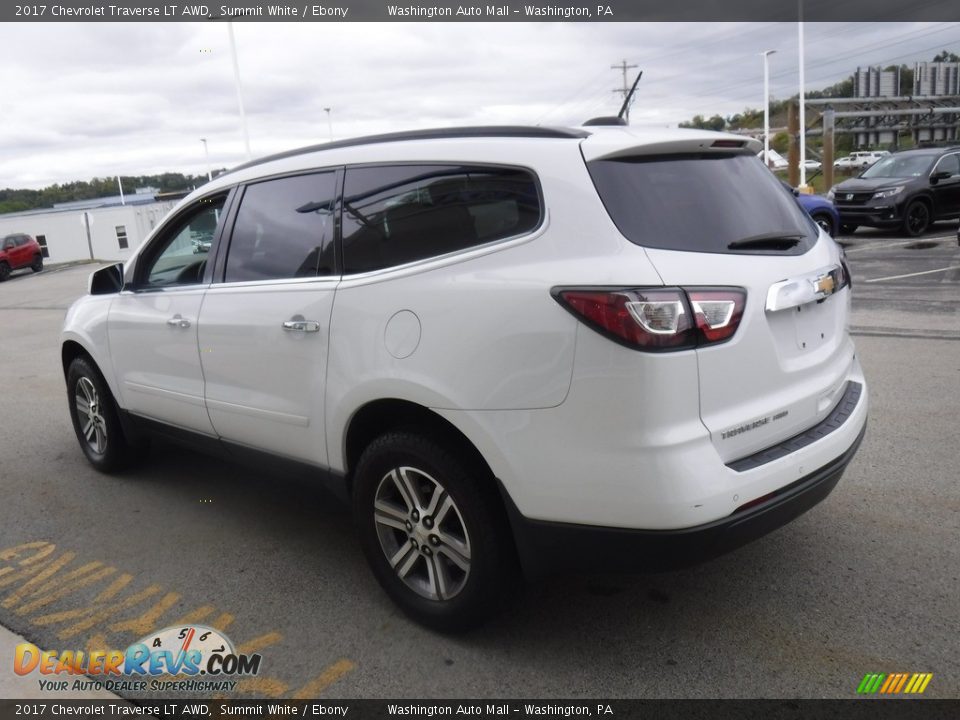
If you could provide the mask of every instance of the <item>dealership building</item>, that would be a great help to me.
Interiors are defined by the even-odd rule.
[[[139,188],[137,194],[78,201],[58,204],[51,208],[31,210],[0,215],[0,237],[15,233],[26,233],[36,238],[42,247],[47,263],[59,263],[86,260],[126,260],[146,237],[177,203],[177,197],[157,193],[154,188]]]

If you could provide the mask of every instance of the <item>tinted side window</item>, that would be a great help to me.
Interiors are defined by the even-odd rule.
[[[437,256],[529,232],[540,223],[541,207],[537,183],[529,172],[511,168],[408,165],[348,168],[346,174],[343,211],[343,242],[344,272],[349,273],[366,272]]]
[[[952,176],[960,175],[960,155],[952,154],[944,157],[938,164],[935,171],[949,171]]]
[[[336,195],[336,173],[332,171],[265,181],[248,186],[243,195],[232,234],[226,265],[225,282],[252,281],[331,275],[335,273],[334,250],[334,210]]]

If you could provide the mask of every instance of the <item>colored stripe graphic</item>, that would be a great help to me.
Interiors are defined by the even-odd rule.
[[[889,695],[902,693],[907,694],[923,694],[933,677],[933,673],[866,673],[855,691],[859,694],[885,694]]]

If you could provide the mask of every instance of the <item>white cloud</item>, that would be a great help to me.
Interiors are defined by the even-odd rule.
[[[731,114],[762,103],[760,50],[773,48],[771,94],[782,98],[797,92],[796,24],[756,23],[537,23],[236,23],[235,29],[253,152],[259,155],[328,139],[327,106],[337,137],[441,125],[472,124],[577,124],[592,116],[616,113],[620,102],[613,90],[623,79],[609,66],[625,59],[645,70],[631,118],[635,125],[671,126],[696,114]],[[208,138],[212,165],[228,166],[245,160],[226,27],[224,23],[64,23],[5,25],[0,48],[0,187],[34,187],[97,176],[174,171],[204,173],[206,168],[200,137]],[[960,52],[958,25],[874,23],[807,24],[807,87],[818,88],[842,80],[859,65],[925,60],[944,47]]]

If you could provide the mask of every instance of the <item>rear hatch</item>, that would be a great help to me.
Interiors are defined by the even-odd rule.
[[[839,247],[810,220],[793,197],[755,157],[751,143],[718,135],[716,139],[676,140],[634,148],[612,147],[610,142],[583,141],[582,148],[592,179],[613,221],[627,240],[644,248],[666,287],[685,288],[693,316],[700,311],[694,301],[698,289],[742,288],[747,291],[737,331],[723,341],[696,347],[701,416],[723,461],[728,463],[797,435],[822,421],[840,400],[853,357],[853,347],[846,329],[849,299]]]

